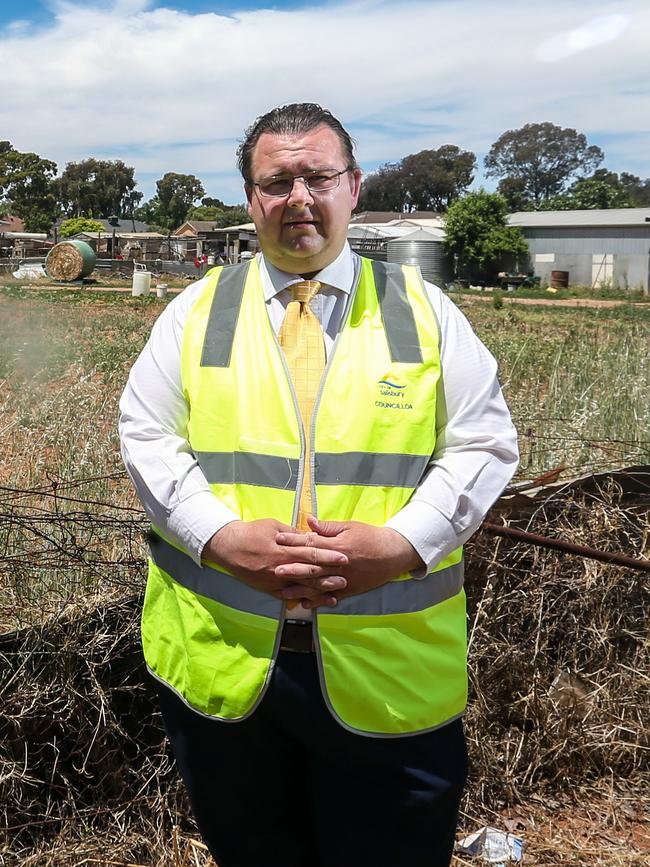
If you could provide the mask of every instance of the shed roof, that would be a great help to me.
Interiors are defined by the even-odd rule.
[[[248,223],[246,223],[222,227],[214,230],[219,233],[238,232],[256,232],[255,225],[252,221]]]
[[[128,231],[138,233],[149,232],[149,225],[142,221],[137,220],[133,220],[129,217],[120,217],[115,228],[116,233]],[[113,228],[107,219],[92,217],[104,225],[103,234],[112,234]],[[58,226],[67,218],[63,218],[54,224]]]
[[[215,220],[186,220],[172,234],[176,234],[186,227],[190,227],[197,232],[210,232],[215,231]]]
[[[405,218],[391,222],[387,225],[405,226],[427,228],[427,229],[444,228],[445,222],[445,218],[441,215],[436,215],[420,218],[416,218],[408,214]]]
[[[120,231],[116,229],[115,235],[116,239],[132,239],[136,240],[159,239],[163,239],[167,236],[157,232],[130,232]],[[94,240],[110,240],[110,236],[104,232],[91,232],[87,231],[73,235],[74,239],[81,239],[88,238]]]
[[[551,228],[570,227],[613,227],[636,226],[650,226],[650,208],[640,208],[598,209],[525,212],[517,212],[509,215],[508,221],[511,226],[518,226],[524,228],[538,228],[547,227]]]
[[[392,223],[382,223],[378,224],[366,223],[358,224],[350,223],[348,227],[347,237],[353,239],[384,238],[389,239],[402,236],[410,233],[414,230],[412,226],[393,225]]]
[[[441,218],[436,212],[428,211],[414,211],[409,213],[392,211],[364,211],[352,215],[350,222],[355,224],[362,223],[384,223],[402,220],[403,219],[414,220]]]
[[[394,240],[402,241],[433,242],[440,242],[445,236],[444,232],[439,229],[429,229],[419,228]]]
[[[397,239],[401,240],[422,233],[422,240],[440,239],[444,237],[444,229],[439,226],[421,226],[408,222],[397,221],[388,223],[373,224],[369,223],[359,224],[350,224],[348,228],[347,237],[354,240],[363,240],[371,238],[387,239],[388,240]],[[412,240],[418,240],[414,236]]]

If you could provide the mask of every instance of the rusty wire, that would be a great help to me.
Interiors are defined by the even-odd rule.
[[[136,507],[95,497],[89,505],[82,480],[31,490],[0,490],[0,563],[3,591],[0,608],[5,630],[0,642],[0,864],[60,867],[96,863],[134,864],[163,867],[212,863],[200,845],[167,749],[139,650],[138,621],[143,582],[145,517]],[[467,547],[471,700],[466,720],[472,767],[465,812],[477,817],[539,797],[550,799],[599,791],[612,781],[639,803],[650,803],[644,783],[650,750],[645,723],[650,716],[650,672],[646,626],[649,606],[647,579],[628,570],[478,533]],[[534,510],[526,528],[611,550],[625,550],[642,556],[648,544],[649,497],[630,498],[613,482],[605,482],[597,494],[552,493]],[[565,863],[546,854],[544,864]]]

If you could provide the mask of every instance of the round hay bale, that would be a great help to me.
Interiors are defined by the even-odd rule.
[[[86,242],[77,240],[69,240],[57,243],[47,255],[45,265],[48,276],[57,280],[77,280],[90,275],[94,268],[96,260],[96,255],[94,251]]]

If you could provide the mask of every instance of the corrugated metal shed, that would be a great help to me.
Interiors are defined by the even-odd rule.
[[[648,294],[650,286],[650,208],[629,208],[569,211],[518,212],[509,216],[509,224],[523,228],[529,248],[529,267],[546,283],[551,283],[551,271],[568,271],[570,284],[593,287],[608,286],[624,290],[639,289]]]
[[[610,227],[643,226],[650,224],[650,208],[599,209],[548,211],[517,212],[508,216],[509,225],[534,228],[549,227],[555,228],[566,227]]]

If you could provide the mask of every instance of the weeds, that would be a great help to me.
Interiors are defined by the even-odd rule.
[[[163,305],[128,297],[22,293],[0,291],[0,433],[0,683],[4,700],[0,714],[0,802],[4,815],[0,860],[10,867],[126,863],[165,867],[210,863],[195,834],[144,678],[136,631],[144,562],[144,518],[120,464],[116,431],[117,402],[129,368]],[[468,579],[473,688],[468,730],[474,770],[465,812],[492,821],[505,806],[540,797],[598,797],[614,811],[627,799],[642,810],[649,800],[641,782],[649,748],[643,722],[648,712],[647,639],[641,629],[648,607],[647,587],[637,575],[550,552],[533,551],[479,534],[469,547]],[[506,395],[520,430],[523,459],[519,477],[530,478],[563,463],[572,471],[648,461],[647,349],[650,311],[504,309],[478,304],[467,309],[479,333],[498,358]],[[647,502],[631,505],[617,488],[607,487],[596,497],[552,498],[531,514],[527,527],[643,556],[647,542]],[[542,864],[599,864],[578,848],[549,842],[537,830],[528,834]],[[587,687],[588,701],[564,705],[553,697],[553,681],[561,671]],[[644,856],[634,849],[626,861],[619,850],[608,849],[608,864],[642,864]],[[610,779],[629,793],[602,795]]]
[[[645,396],[650,378],[650,308],[617,308],[613,310],[525,308],[508,309],[508,316],[478,305],[465,308],[480,336],[498,360],[502,386],[520,436],[521,462],[517,478],[533,478],[558,466],[565,466],[567,474],[648,462],[650,455],[650,405]]]

